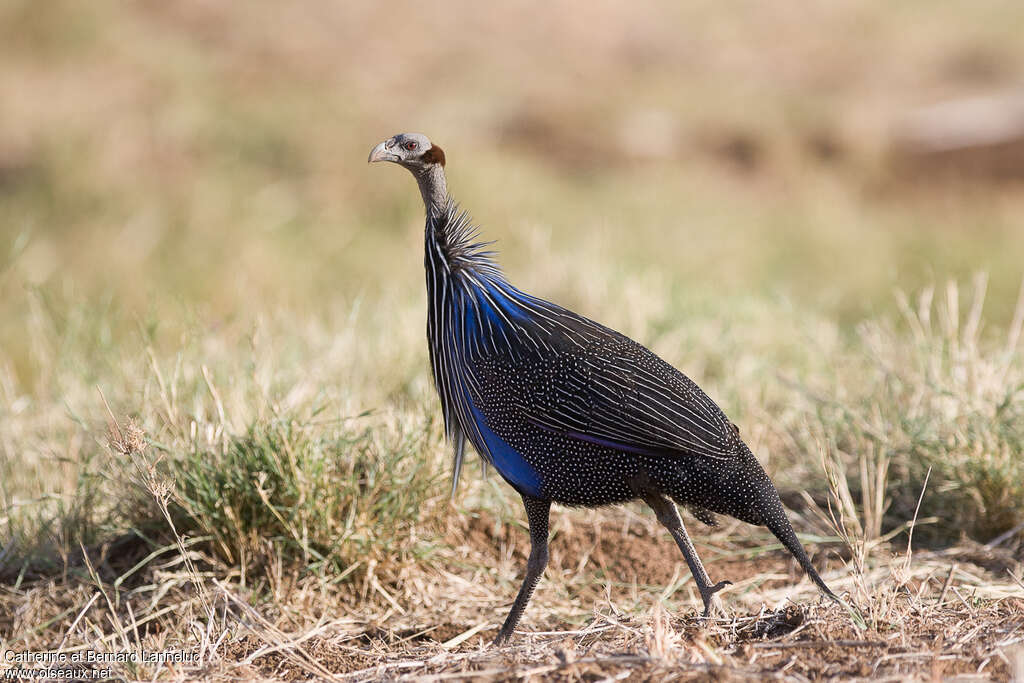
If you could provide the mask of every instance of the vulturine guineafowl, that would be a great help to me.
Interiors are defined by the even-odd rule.
[[[548,526],[550,503],[592,507],[643,499],[673,536],[692,573],[708,616],[714,594],[730,582],[711,583],[672,501],[688,508],[703,522],[714,523],[713,513],[727,514],[752,524],[769,527],[822,592],[838,601],[816,571],[787,518],[775,487],[724,413],[694,382],[638,343],[591,320],[513,287],[504,277],[464,211],[448,196],[444,152],[421,134],[402,133],[379,143],[370,153],[368,162],[392,161],[410,170],[416,179],[426,208],[425,261],[428,306],[427,333],[432,370],[448,436],[454,444],[453,495],[458,482],[466,440],[522,496],[529,523],[531,549],[522,586],[495,642],[504,643],[514,631],[548,561]]]

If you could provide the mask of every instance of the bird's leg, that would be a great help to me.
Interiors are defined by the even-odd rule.
[[[709,617],[713,597],[715,593],[731,583],[730,581],[721,581],[716,584],[712,585],[709,577],[684,526],[678,511],[672,502],[660,494],[648,492],[644,494],[644,500],[655,512],[659,522],[668,529],[682,552],[697,586],[704,604],[703,617]]]
[[[548,540],[550,501],[533,498],[523,495],[523,499],[528,519],[531,543],[531,549],[523,582],[511,610],[494,642],[495,645],[501,645],[509,639],[520,619],[525,608],[531,597],[548,562]]]

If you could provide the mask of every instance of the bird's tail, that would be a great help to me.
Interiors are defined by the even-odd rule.
[[[786,517],[777,494],[776,493],[773,507],[777,508],[777,514],[769,514],[765,519],[765,524],[782,543],[796,559],[812,581],[816,584],[823,593],[836,602],[841,602],[820,576],[812,564],[806,551],[797,537],[792,525]]]
[[[825,595],[837,602],[842,603],[822,579],[813,565],[806,551],[797,536],[786,514],[777,491],[765,472],[749,450],[744,447],[747,463],[747,474],[759,483],[752,488],[754,492],[750,505],[751,516],[769,529],[795,558],[809,577]]]

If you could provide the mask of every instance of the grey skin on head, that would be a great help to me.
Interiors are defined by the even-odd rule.
[[[692,380],[630,338],[555,304],[522,292],[507,281],[468,217],[449,196],[444,172],[445,153],[422,134],[402,133],[380,143],[370,152],[368,162],[389,161],[407,168],[416,179],[426,208],[425,261],[428,302],[427,333],[433,378],[439,396],[448,437],[454,443],[453,495],[460,476],[466,440],[522,497],[529,522],[531,549],[522,586],[494,643],[505,643],[513,632],[547,564],[550,503],[594,507],[642,499],[675,539],[692,573],[708,617],[714,595],[731,582],[712,583],[693,546],[675,504],[686,507],[703,523],[716,525],[715,512],[769,528],[826,596],[840,602],[816,571],[788,519],[773,484],[725,414]]]

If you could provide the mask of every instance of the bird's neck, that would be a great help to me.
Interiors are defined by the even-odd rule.
[[[448,195],[445,175],[443,167],[439,164],[432,164],[420,171],[414,173],[425,205],[428,221],[433,217],[439,217],[448,203]]]

